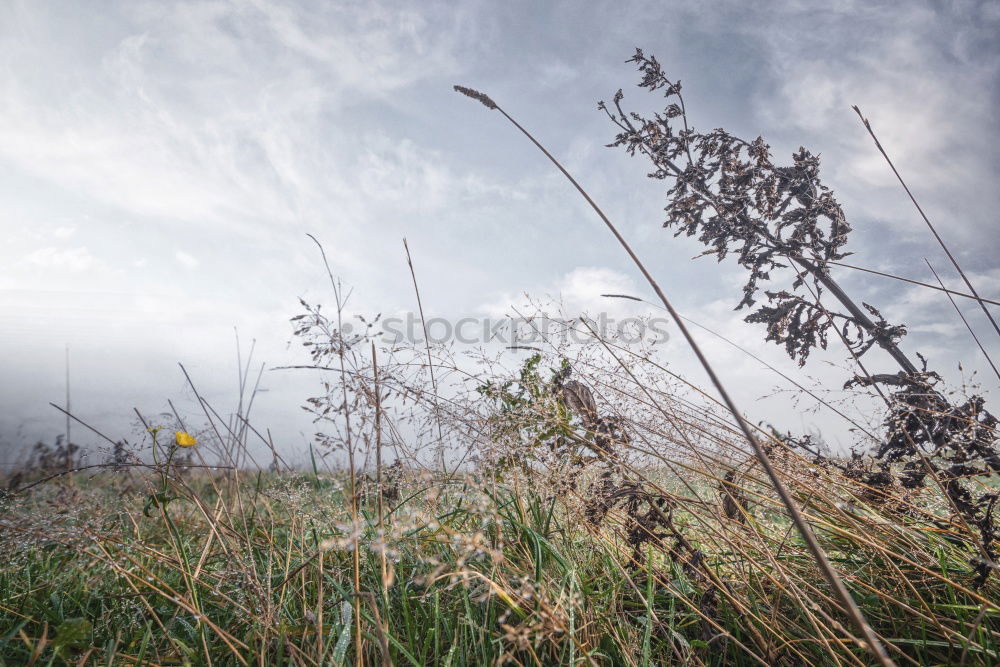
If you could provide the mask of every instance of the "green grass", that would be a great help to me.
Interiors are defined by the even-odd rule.
[[[672,539],[646,544],[646,563],[630,563],[631,547],[615,512],[597,526],[585,521],[573,494],[551,498],[515,481],[502,485],[470,477],[444,485],[416,476],[407,481],[399,503],[385,518],[386,540],[379,539],[375,503],[361,505],[358,534],[352,537],[351,515],[338,481],[311,475],[190,476],[177,490],[181,498],[147,517],[141,512],[147,490],[139,476],[64,479],[5,502],[0,590],[0,658],[6,664],[348,664],[359,655],[365,664],[435,665],[528,664],[866,664],[870,657],[852,641],[811,559],[785,521],[761,499],[745,527],[728,522],[714,509],[694,502],[675,508],[675,525],[704,556],[703,566],[693,569],[671,554]],[[899,663],[958,664],[994,664],[1000,660],[998,594],[994,576],[983,590],[971,590],[967,547],[921,522],[891,521],[870,506],[848,514],[834,507],[832,493],[806,507],[827,551],[871,623]],[[359,544],[359,595],[355,595],[352,548]],[[362,646],[356,644],[355,613],[361,616]],[[382,578],[383,553],[390,576]]]

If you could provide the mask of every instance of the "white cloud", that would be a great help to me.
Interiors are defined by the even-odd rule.
[[[961,12],[926,3],[909,3],[904,11],[892,4],[850,3],[823,11],[799,6],[788,13],[789,30],[761,32],[768,47],[777,89],[763,87],[754,102],[774,137],[791,149],[803,144],[824,156],[825,182],[839,191],[851,219],[876,218],[916,235],[922,234],[918,218],[882,155],[850,107],[857,104],[873,126],[881,142],[932,219],[948,219],[950,237],[963,243],[974,239],[975,230],[990,222],[1000,198],[997,188],[982,188],[982,178],[995,170],[997,151],[983,148],[981,129],[993,123],[996,103],[995,86],[1000,70],[1000,54],[986,45],[995,38],[996,18],[989,19],[987,5],[966,5]],[[775,156],[786,162],[784,149]],[[807,32],[816,39],[801,38]]]
[[[187,269],[194,269],[198,267],[199,261],[193,256],[186,252],[178,249],[175,253],[175,258],[180,265]]]
[[[60,225],[54,229],[52,233],[55,238],[64,240],[69,238],[74,235],[77,229],[76,225]]]
[[[183,386],[150,382],[178,359],[216,371],[218,345],[228,343],[233,323],[260,340],[270,362],[283,358],[296,295],[327,302],[325,272],[305,231],[322,239],[334,270],[358,290],[350,306],[360,312],[394,312],[415,306],[400,238],[410,241],[425,307],[432,317],[477,312],[499,316],[524,303],[522,289],[568,315],[605,312],[617,318],[648,311],[645,304],[601,297],[601,293],[650,294],[597,220],[560,176],[502,118],[450,93],[450,83],[465,83],[490,91],[570,167],[630,239],[680,309],[793,374],[799,370],[732,310],[743,274],[731,264],[687,263],[702,247],[660,229],[662,184],[644,179],[646,165],[601,147],[613,132],[592,101],[636,80],[631,66],[622,63],[637,43],[678,70],[692,99],[710,100],[694,120],[699,128],[714,127],[718,114],[772,138],[781,163],[799,143],[823,153],[825,181],[836,188],[860,234],[879,239],[857,263],[912,267],[926,249],[887,252],[885,242],[915,219],[848,105],[859,102],[922,198],[948,238],[980,229],[977,243],[966,243],[971,271],[996,277],[995,182],[996,10],[856,1],[819,6],[802,2],[621,5],[595,2],[585,11],[536,3],[325,3],[219,0],[212,2],[124,2],[96,12],[70,4],[52,10],[42,2],[0,2],[0,207],[5,243],[0,288],[20,294],[3,313],[5,344],[26,359],[54,354],[37,340],[42,329],[55,350],[72,330],[94,332],[77,357],[129,347],[131,364],[108,358],[99,376],[129,377],[157,400]],[[910,322],[918,342],[928,341],[957,359],[971,348],[948,305],[930,293],[875,288],[888,319]],[[779,380],[730,346],[696,331],[745,407]],[[844,380],[840,354],[832,352],[808,368],[834,387]],[[53,366],[52,382],[4,407],[14,414],[45,403],[62,370]],[[666,362],[704,381],[681,340],[665,345]],[[310,394],[312,378],[303,378],[281,398],[285,407]],[[79,299],[79,292],[111,294],[126,283],[133,296]],[[773,413],[796,423],[795,408],[777,401]],[[69,307],[76,326],[69,330],[52,325]],[[66,298],[36,299],[34,293],[62,291]],[[156,339],[137,335],[152,323],[160,333]]]
[[[347,199],[330,168],[348,173],[337,143],[352,151],[353,135],[331,136],[325,121],[336,112],[382,98],[426,78],[455,72],[464,11],[429,8],[420,13],[375,5],[328,5],[317,11],[294,5],[254,2],[206,5],[135,3],[106,30],[80,33],[76,39],[44,54],[39,49],[55,37],[54,27],[37,20],[33,31],[9,32],[6,50],[24,63],[45,62],[45,66],[0,70],[0,157],[58,186],[98,199],[132,214],[215,224],[286,223],[342,206]],[[55,82],[69,72],[77,74],[60,81],[59,104],[49,104]],[[37,18],[26,6],[22,22]],[[424,14],[436,14],[433,23]]]
[[[91,269],[97,265],[98,261],[86,247],[66,248],[59,248],[50,246],[37,249],[25,258],[28,263],[47,269],[62,269],[74,272],[82,272]]]
[[[608,294],[626,295],[642,298],[648,290],[639,289],[632,277],[618,271],[604,267],[578,267],[564,274],[549,285],[535,285],[525,294],[503,293],[478,306],[478,310],[492,317],[501,317],[512,314],[514,309],[526,315],[534,313],[535,308],[540,307],[547,310],[550,316],[578,317],[585,314],[593,317],[602,312],[610,317],[624,318],[657,311],[654,307],[630,299],[610,298],[601,295]]]

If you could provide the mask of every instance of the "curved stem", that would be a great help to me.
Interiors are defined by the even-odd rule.
[[[882,666],[894,665],[869,623],[827,558],[818,540],[773,466],[769,456],[753,434],[750,427],[681,318],[656,281],[615,226],[569,172],[524,128],[487,96],[479,94],[484,98],[535,145],[561,172],[584,198],[601,219],[634,263],[668,311],[733,416],[750,445],[822,573],[831,586],[844,611],[851,619],[863,637],[867,646]]]

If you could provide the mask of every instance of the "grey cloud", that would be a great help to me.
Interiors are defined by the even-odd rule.
[[[409,238],[429,316],[494,309],[523,292],[556,293],[585,268],[636,281],[635,273],[585,205],[531,147],[488,111],[450,92],[456,82],[485,90],[539,135],[573,170],[626,232],[682,309],[793,374],[799,371],[732,311],[741,274],[728,263],[689,262],[701,247],[660,230],[662,185],[645,179],[646,165],[602,147],[614,134],[594,104],[623,86],[629,102],[648,109],[660,101],[635,89],[636,74],[623,61],[641,45],[683,80],[695,123],[768,138],[780,158],[801,144],[823,154],[825,180],[837,190],[855,227],[856,262],[926,280],[922,256],[948,269],[848,107],[861,103],[924,203],[986,291],[996,289],[997,84],[1000,65],[995,4],[742,2],[591,2],[583,12],[577,3],[320,3],[316,2],[131,2],[105,5],[100,13],[73,3],[11,2],[0,13],[0,209],[4,239],[0,280],[0,376],[0,441],[50,437],[62,427],[47,402],[62,396],[62,357],[67,341],[80,374],[80,404],[111,431],[129,431],[132,404],[155,411],[185,391],[176,360],[196,370],[206,392],[224,405],[236,389],[232,326],[258,341],[258,357],[275,365],[303,360],[287,326],[298,296],[327,301],[322,267],[304,233],[322,238],[335,269],[354,287],[358,312],[407,312],[414,306],[400,238]],[[850,289],[914,326],[913,349],[930,349],[952,369],[961,357],[983,366],[946,303],[897,284],[837,270]],[[315,377],[271,374],[261,417],[283,441],[300,444],[310,428],[297,407],[315,388]],[[756,416],[799,426],[802,410],[782,400],[754,401],[773,386],[756,365],[726,345],[710,341],[730,380]],[[676,339],[662,351],[664,361],[702,380]],[[835,385],[844,370],[818,364],[813,372]],[[576,281],[572,295],[585,301],[586,286]]]

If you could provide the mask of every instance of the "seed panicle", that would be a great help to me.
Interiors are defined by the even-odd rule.
[[[490,109],[498,109],[498,105],[486,94],[470,88],[458,85],[453,86],[454,90],[466,96],[479,101],[485,106]]]

